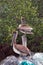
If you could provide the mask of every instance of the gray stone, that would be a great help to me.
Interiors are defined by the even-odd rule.
[[[36,65],[43,65],[43,53],[36,53],[31,56],[25,57],[23,57],[19,56],[18,58],[14,56],[9,56],[5,58],[5,59],[0,62],[0,65],[20,65],[18,64],[24,60],[27,60],[35,64]]]
[[[14,56],[9,56],[6,58],[2,61],[1,61],[0,65],[17,65],[18,63],[18,59]]]

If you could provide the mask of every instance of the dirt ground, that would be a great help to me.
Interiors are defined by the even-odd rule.
[[[19,56],[19,55],[13,52],[12,46],[11,46],[8,44],[0,44],[0,61],[7,57],[7,56],[14,55],[17,57]]]

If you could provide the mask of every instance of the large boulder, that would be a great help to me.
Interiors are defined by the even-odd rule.
[[[18,59],[14,56],[10,56],[6,57],[2,62],[1,60],[0,65],[17,65],[18,63]]]

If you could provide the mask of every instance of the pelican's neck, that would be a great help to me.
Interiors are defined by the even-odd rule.
[[[13,51],[18,54],[22,54],[21,53],[18,49],[17,51],[16,45],[17,45],[15,41],[13,44]]]
[[[23,46],[27,47],[27,39],[25,33],[22,37],[22,42]]]
[[[17,43],[15,39],[11,42],[14,44],[16,44]]]
[[[16,38],[13,34],[12,41],[12,45],[16,44]]]

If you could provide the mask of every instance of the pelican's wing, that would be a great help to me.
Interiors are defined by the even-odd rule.
[[[15,46],[17,50],[18,50],[23,53],[29,54],[30,50],[26,47],[22,45],[19,45],[19,44]]]

